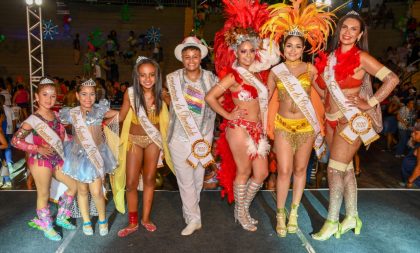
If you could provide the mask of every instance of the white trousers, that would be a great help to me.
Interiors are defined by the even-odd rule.
[[[186,224],[193,222],[201,223],[201,216],[199,204],[201,191],[203,186],[204,174],[204,169],[200,162],[196,168],[191,167],[186,160],[191,153],[191,145],[187,142],[180,141],[173,138],[169,144],[169,148],[176,173],[177,181],[181,197],[183,214]]]

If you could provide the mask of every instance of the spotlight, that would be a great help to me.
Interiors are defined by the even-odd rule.
[[[35,0],[35,4],[39,6],[43,4],[41,3],[44,1],[40,0]]]
[[[34,1],[32,0],[27,0],[25,1],[27,5],[32,5]]]

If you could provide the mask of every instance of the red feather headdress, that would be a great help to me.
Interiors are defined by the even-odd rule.
[[[226,71],[231,68],[232,65],[236,58],[234,54],[233,49],[237,43],[240,43],[246,40],[254,39],[258,39],[258,34],[260,31],[260,27],[269,19],[269,13],[267,9],[268,5],[266,4],[262,4],[257,0],[223,0],[226,19],[224,26],[221,30],[216,33],[214,42],[215,62],[216,71],[219,77],[222,78],[226,75]]]

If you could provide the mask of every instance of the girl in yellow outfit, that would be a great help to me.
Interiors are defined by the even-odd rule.
[[[166,141],[166,131],[169,119],[167,106],[161,98],[162,88],[162,79],[159,65],[153,60],[143,57],[139,57],[134,68],[134,82],[133,87],[128,88],[124,95],[123,104],[120,111],[120,119],[124,120],[121,136],[122,145],[119,156],[119,167],[112,180],[115,204],[118,211],[125,214],[124,197],[124,188],[126,188],[126,194],[128,205],[128,211],[129,225],[118,232],[118,237],[124,237],[138,230],[138,196],[137,187],[139,183],[139,177],[141,172],[144,184],[143,199],[143,206],[141,224],[147,231],[152,232],[157,229],[150,219],[150,216],[154,193],[157,169],[162,163],[162,151],[165,155],[165,161],[172,170],[172,165]]]
[[[312,85],[317,75],[317,69],[311,64],[300,61],[305,49],[305,41],[307,40],[311,46],[310,50],[313,54],[322,47],[330,31],[331,14],[324,12],[313,4],[301,7],[299,6],[301,1],[295,0],[292,6],[285,4],[276,4],[269,7],[271,19],[264,24],[262,31],[263,36],[268,35],[276,42],[282,39],[283,53],[286,61],[272,68],[269,75],[268,82],[270,103],[269,112],[268,133],[275,131],[270,137],[274,137],[274,149],[276,153],[278,174],[276,187],[277,193],[277,223],[276,230],[279,237],[285,237],[287,233],[295,233],[298,229],[298,209],[306,183],[306,169],[313,147],[317,152],[318,156],[322,155],[324,150],[322,118],[323,108],[319,96]],[[286,227],[286,217],[285,204],[292,174],[293,174],[293,194],[290,215]]]

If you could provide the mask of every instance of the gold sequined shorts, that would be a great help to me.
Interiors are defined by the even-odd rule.
[[[153,140],[148,137],[150,136],[144,135],[137,135],[129,134],[128,142],[128,146],[127,150],[129,150],[133,151],[133,146],[135,145],[141,148],[145,148],[149,146],[149,145],[153,143]]]
[[[285,118],[278,114],[276,114],[275,122],[275,130],[284,138],[289,142],[294,152],[304,143],[310,138],[314,136],[314,131],[311,125],[306,118],[300,119],[291,119]]]

